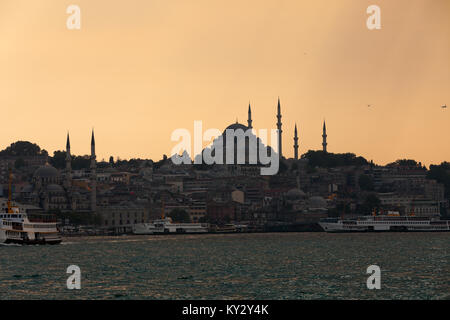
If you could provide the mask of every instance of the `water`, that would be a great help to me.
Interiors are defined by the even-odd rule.
[[[166,236],[132,236],[112,238],[97,237],[70,239],[58,246],[24,246],[0,245],[0,299],[450,299],[450,233],[331,234],[323,233],[269,233],[264,234],[188,235]],[[66,268],[73,263],[81,268],[81,290],[68,290],[66,286]],[[381,290],[367,290],[367,266],[376,264],[381,267]]]

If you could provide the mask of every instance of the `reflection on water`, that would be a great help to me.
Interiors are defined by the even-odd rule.
[[[273,233],[268,234],[189,235],[169,236],[94,237],[86,239],[69,239],[60,246],[0,246],[0,299],[7,299],[343,299],[450,299],[450,233],[331,234],[323,233]],[[381,290],[368,290],[366,286],[366,268],[374,264],[381,267]],[[66,289],[67,267],[74,264],[81,268],[81,290],[70,290]]]

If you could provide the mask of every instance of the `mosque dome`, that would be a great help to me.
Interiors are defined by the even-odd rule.
[[[248,127],[244,125],[237,122],[235,123],[234,123],[228,126],[225,130],[229,129],[236,130],[241,129],[245,132],[248,128]]]
[[[223,134],[215,139],[210,147],[205,148],[202,152],[208,149],[214,157],[216,153],[217,148],[222,148],[223,162],[224,164],[232,164],[261,165],[259,150],[262,148],[267,149],[266,154],[270,155],[273,152],[271,147],[265,146],[259,138],[252,132],[248,136],[245,132],[250,128],[236,121],[236,123],[231,124],[225,128]],[[227,130],[234,130],[234,138],[231,146],[234,147],[233,156],[233,161],[229,163],[229,159],[227,157]],[[239,135],[235,134],[241,130],[245,137],[244,141],[240,140]]]
[[[50,165],[51,164],[46,163],[45,165],[40,167],[34,172],[34,176],[38,178],[54,178],[59,177],[59,173],[57,169]]]

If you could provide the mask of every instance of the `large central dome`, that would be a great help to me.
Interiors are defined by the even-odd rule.
[[[57,169],[50,165],[51,164],[46,163],[45,165],[40,167],[34,172],[34,176],[40,178],[54,178],[59,177],[59,173]]]
[[[229,125],[225,130],[229,129],[236,130],[241,129],[245,132],[248,128],[248,127],[244,125],[237,122],[236,123]]]
[[[265,149],[265,154],[269,156],[274,153],[271,147],[265,146],[259,138],[252,132],[247,132],[250,128],[237,122],[226,127],[221,136],[217,137],[213,142],[211,146],[203,150],[202,153],[207,149],[209,149],[211,155],[215,156],[217,148],[220,148],[223,156],[223,163],[227,163],[227,130],[232,130],[231,134],[232,134],[233,141],[231,141],[231,146],[233,154],[233,162],[227,164],[260,164],[260,154],[259,152],[261,148]],[[240,134],[244,133],[243,139],[237,137],[235,134],[241,135]],[[242,162],[237,159],[242,158]],[[239,133],[242,129],[243,132]]]

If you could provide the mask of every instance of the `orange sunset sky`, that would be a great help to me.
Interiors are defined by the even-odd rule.
[[[252,0],[70,0],[0,0],[0,104],[2,112],[0,131],[0,149],[17,140],[26,140],[37,143],[51,153],[65,147],[66,132],[70,130],[72,154],[90,153],[90,129],[95,128],[97,156],[99,160],[111,156],[125,158],[138,157],[158,160],[178,143],[170,140],[172,131],[178,128],[193,130],[193,120],[203,120],[203,129],[214,128],[223,129],[237,119],[246,124],[248,103],[252,102],[253,128],[275,128],[277,96],[281,98],[283,130],[283,154],[292,158],[294,122],[299,126],[300,153],[321,148],[322,121],[326,118],[329,152],[353,152],[382,165],[400,158],[412,158],[425,164],[450,161],[450,108],[442,109],[441,105],[450,105],[450,0],[318,0],[314,1]],[[367,30],[367,7],[373,3],[381,7],[381,30]],[[81,7],[81,30],[68,30],[66,9],[71,3]]]

